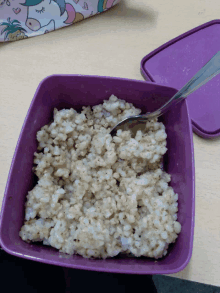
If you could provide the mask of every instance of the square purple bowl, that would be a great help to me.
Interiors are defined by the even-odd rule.
[[[175,273],[184,269],[192,256],[195,206],[195,190],[194,157],[192,131],[191,123],[186,102],[179,103],[161,118],[166,127],[168,150],[164,158],[164,170],[172,175],[171,185],[179,195],[179,206],[178,219],[182,226],[182,230],[176,242],[170,246],[166,257],[157,261],[145,257],[137,258],[119,257],[103,260],[96,260],[86,259],[80,256],[65,256],[56,249],[42,245],[25,243],[19,236],[19,232],[24,220],[24,205],[28,191],[32,189],[36,183],[36,178],[32,171],[33,163],[33,155],[37,148],[36,133],[41,127],[51,121],[54,107],[59,109],[72,107],[79,111],[82,106],[95,105],[101,103],[112,94],[133,104],[144,112],[154,110],[178,91],[172,88],[142,81],[108,77],[72,75],[53,75],[44,79],[39,85],[31,104],[22,128],[13,159],[5,191],[0,222],[0,243],[3,249],[10,254],[20,257],[44,263],[71,268],[115,273],[134,274],[168,274]]]

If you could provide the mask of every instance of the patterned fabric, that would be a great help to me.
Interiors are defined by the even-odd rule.
[[[89,17],[100,13],[107,10],[121,1],[119,0],[0,0],[0,42],[9,41],[14,41],[44,34],[49,32],[75,23]]]

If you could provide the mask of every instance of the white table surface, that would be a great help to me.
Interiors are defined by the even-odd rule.
[[[220,1],[214,0],[147,0],[124,0],[116,6],[104,13],[63,29],[41,36],[11,43],[0,44],[0,207],[2,201],[8,174],[13,154],[24,119],[39,82],[48,75],[55,74],[80,74],[112,76],[143,80],[140,71],[140,62],[143,57],[159,46],[173,38],[193,28],[211,20],[220,18]],[[220,215],[219,211],[220,205],[220,182],[219,178],[220,170],[220,139],[209,141],[194,135],[195,162],[196,172],[196,211],[193,255],[189,264],[183,271],[170,276],[220,286]]]

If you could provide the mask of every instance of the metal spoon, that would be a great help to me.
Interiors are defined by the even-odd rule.
[[[170,100],[157,110],[153,112],[149,112],[143,115],[131,116],[126,118],[120,122],[111,130],[110,134],[113,136],[118,132],[116,131],[123,127],[123,130],[127,126],[132,123],[138,124],[152,118],[158,117],[164,114],[171,106],[181,101],[185,98],[210,80],[215,76],[220,73],[220,51],[215,55],[191,78],[189,82],[180,89]]]

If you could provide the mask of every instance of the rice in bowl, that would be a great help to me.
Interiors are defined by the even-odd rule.
[[[134,137],[131,132],[119,130],[113,138],[109,133],[112,127],[126,117],[140,114],[141,111],[129,103],[112,96],[100,105],[92,107],[84,107],[79,114],[73,109],[54,110],[54,121],[50,124],[45,126],[37,133],[38,147],[38,152],[34,154],[34,171],[39,179],[37,185],[28,193],[26,202],[25,221],[20,232],[20,236],[24,241],[31,242],[39,241],[56,248],[61,252],[69,254],[78,254],[86,258],[104,258],[113,257],[121,253],[130,254],[136,257],[145,256],[158,259],[166,255],[169,244],[175,242],[181,230],[181,224],[177,221],[178,201],[178,196],[169,184],[171,177],[160,168],[161,160],[166,151],[166,137],[165,126],[156,119],[148,121],[144,130],[138,130]]]

